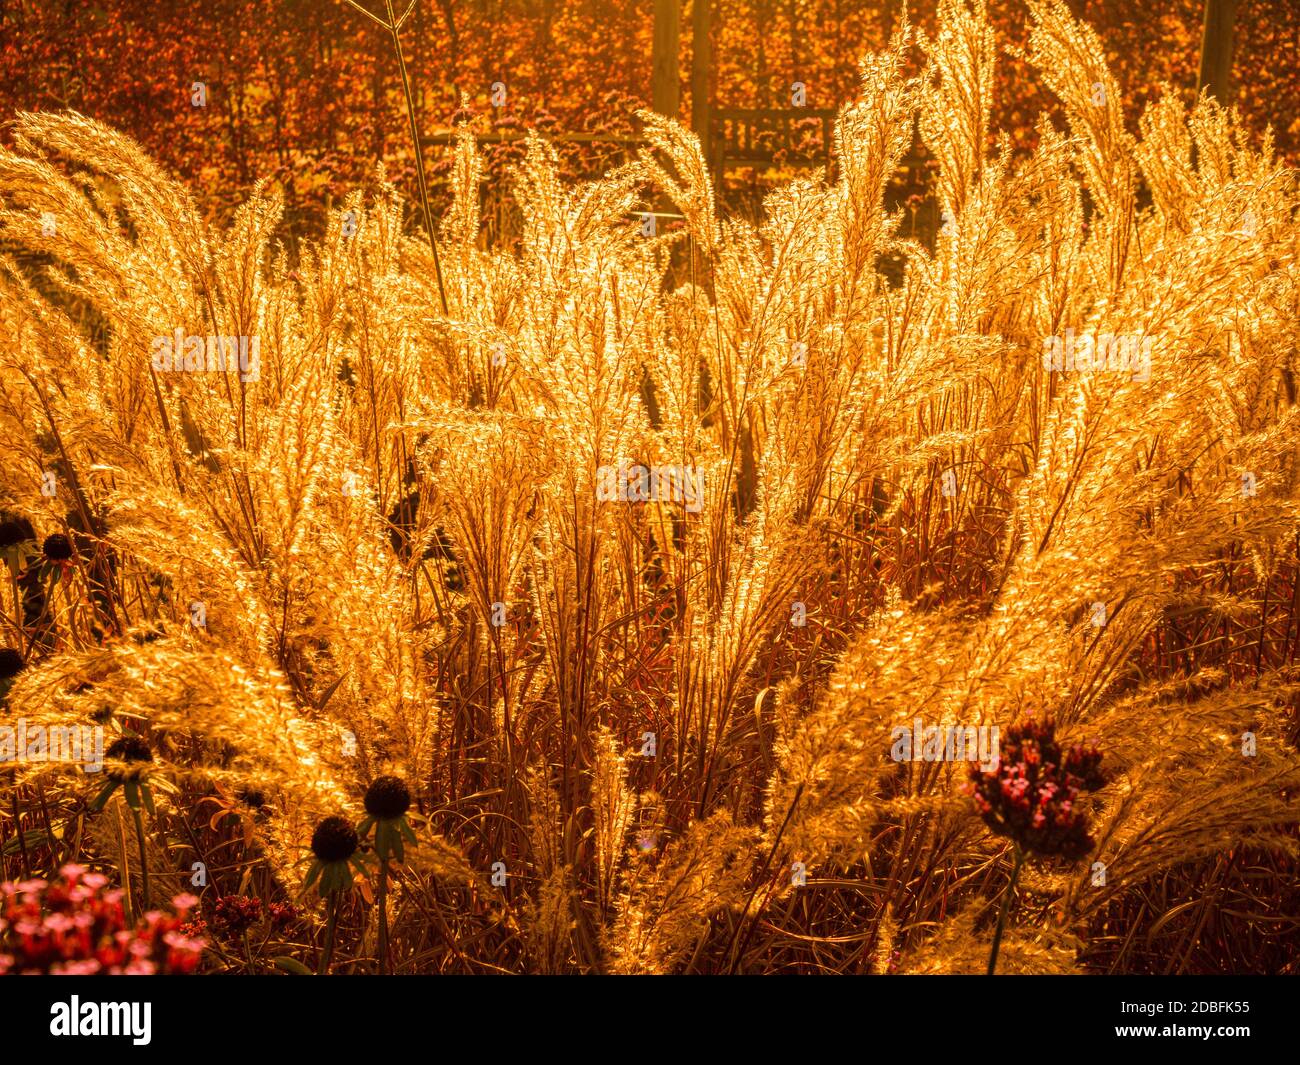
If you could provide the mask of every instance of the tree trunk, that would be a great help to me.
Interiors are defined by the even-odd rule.
[[[655,0],[653,51],[652,56],[652,105],[656,112],[671,117],[677,118],[680,102],[680,76],[679,53],[680,27],[680,0]]]
[[[712,165],[712,151],[710,139],[711,101],[709,78],[711,59],[711,0],[692,0],[692,64],[691,83],[692,105],[692,127],[699,138],[705,159]]]
[[[1211,95],[1226,107],[1230,103],[1231,93],[1230,79],[1232,62],[1233,40],[1237,0],[1206,0],[1198,90],[1208,88]]]

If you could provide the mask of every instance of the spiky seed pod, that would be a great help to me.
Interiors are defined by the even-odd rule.
[[[239,790],[237,797],[240,801],[253,810],[261,810],[265,805],[266,801],[265,794],[260,790],[256,788],[248,788]]]
[[[359,840],[356,830],[345,818],[336,815],[327,817],[318,824],[312,836],[311,848],[316,857],[323,863],[345,862],[354,856],[359,846]]]
[[[404,815],[411,805],[410,791],[405,782],[398,777],[389,775],[376,778],[368,788],[364,800],[364,805],[368,814],[377,819],[384,820],[393,819]]]
[[[117,787],[122,787],[127,804],[133,810],[138,811],[142,806],[152,814],[156,813],[149,785],[149,777],[154,765],[154,755],[146,740],[139,735],[125,734],[113,742],[105,752],[105,759],[112,764],[106,771],[106,783],[89,806],[92,811],[101,811]]]
[[[23,542],[32,540],[36,537],[32,526],[25,518],[17,517],[10,517],[0,521],[0,552],[17,546]]]
[[[464,591],[464,581],[461,575],[459,568],[455,563],[447,566],[444,572],[444,579],[445,587],[450,591],[455,593]]]
[[[73,556],[73,547],[67,536],[59,532],[48,536],[43,542],[42,551],[46,559],[51,562],[64,562],[70,560]]]
[[[0,681],[11,680],[26,667],[26,663],[21,654],[12,648],[4,647],[0,649]]]
[[[106,751],[107,758],[120,760],[126,762],[153,762],[153,753],[147,742],[139,736],[133,735],[124,735],[112,743]]]
[[[356,830],[346,818],[333,814],[319,822],[312,836],[311,847],[314,857],[304,884],[305,891],[319,880],[318,889],[321,896],[328,896],[352,886],[354,870],[365,875],[365,869],[358,854],[360,839]]]
[[[26,668],[26,663],[20,653],[12,648],[0,647],[0,710],[5,706],[5,701],[17,675]]]
[[[30,522],[25,518],[0,511],[0,559],[8,568],[13,579],[18,581],[32,551],[32,543],[35,539],[35,534]]]
[[[404,842],[417,843],[416,836],[405,816],[411,805],[410,789],[404,780],[394,776],[381,776],[372,782],[365,795],[364,804],[368,815],[357,828],[364,839],[374,830],[374,850],[382,863],[392,857],[402,862],[405,858]]]

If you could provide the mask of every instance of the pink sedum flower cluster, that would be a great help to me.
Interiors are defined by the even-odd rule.
[[[1095,845],[1088,831],[1088,821],[1081,808],[1080,792],[1098,790],[1104,782],[1100,767],[1102,753],[1094,746],[1062,747],[1056,739],[1054,722],[1028,719],[1010,728],[1001,746],[999,764],[990,772],[976,767],[971,770],[971,790],[978,809],[986,824],[996,833],[1013,838],[1025,851],[1076,860],[1090,852]]]
[[[70,863],[60,870],[60,878],[52,883],[42,879],[0,883],[0,974],[98,975],[192,974],[200,960],[206,942],[180,931],[188,913],[199,901],[192,895],[182,894],[173,899],[174,915],[149,910],[134,929],[127,927],[120,889],[109,889],[107,877]]]

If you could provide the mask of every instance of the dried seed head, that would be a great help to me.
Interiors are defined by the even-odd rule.
[[[335,815],[325,818],[317,826],[311,839],[311,849],[319,860],[326,863],[345,861],[355,853],[359,844],[357,833],[351,823],[343,817]]]
[[[367,813],[376,818],[387,820],[402,816],[411,806],[411,798],[409,789],[405,782],[396,776],[381,776],[373,781],[365,793],[364,803]]]
[[[126,768],[118,767],[109,769],[106,774],[109,780],[118,784],[142,780],[147,774],[149,764],[153,762],[153,755],[147,742],[137,735],[124,735],[112,743],[105,752],[107,760],[129,763]]]
[[[0,521],[0,550],[4,550],[15,546],[21,543],[35,538],[35,533],[30,523],[25,518],[15,517]]]
[[[260,789],[254,788],[245,788],[238,791],[237,796],[238,799],[251,809],[258,810],[265,806],[266,801],[265,795]]]
[[[43,553],[47,560],[54,562],[67,561],[73,557],[73,547],[67,536],[56,532],[45,539],[42,546]]]
[[[12,648],[4,647],[0,649],[0,680],[7,680],[13,678],[25,668],[26,664],[20,653]]]
[[[139,736],[133,735],[125,735],[114,741],[108,748],[105,755],[109,758],[127,762],[148,762],[153,761],[153,754],[147,742]]]

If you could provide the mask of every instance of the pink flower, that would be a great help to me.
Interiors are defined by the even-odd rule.
[[[1025,850],[1076,859],[1088,853],[1093,847],[1085,815],[1077,809],[1075,801],[1081,790],[1096,790],[1103,782],[1100,771],[1101,753],[1094,748],[1074,747],[1064,751],[1055,739],[1055,723],[1029,720],[1009,728],[996,769],[989,771],[973,768],[971,788],[977,809],[988,826],[998,834],[1009,836]]]
[[[191,973],[197,968],[206,941],[177,935],[185,911],[177,914],[151,910],[136,927],[127,927],[120,889],[107,890],[108,879],[101,874],[86,873],[83,866],[67,865],[52,884],[42,880],[0,883],[0,974],[118,974]]]

